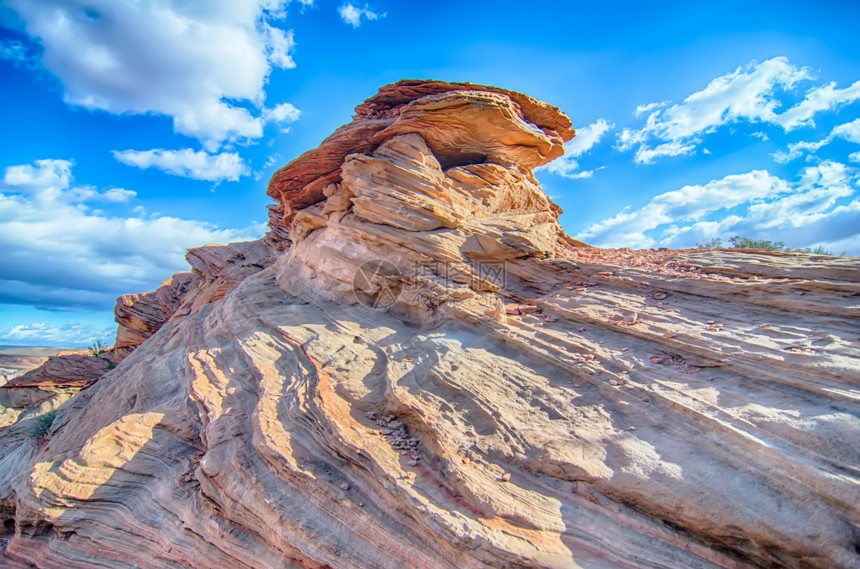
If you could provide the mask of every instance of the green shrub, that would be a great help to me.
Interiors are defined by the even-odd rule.
[[[834,255],[836,254],[828,250],[822,246],[817,246],[819,247],[813,248],[798,249],[795,251],[802,252],[811,254],[824,255]],[[842,255],[846,255],[847,252],[843,252]]]
[[[697,243],[697,249],[705,249],[709,250],[723,247],[722,238],[715,238],[703,244],[701,243]]]
[[[793,249],[789,247],[782,241],[756,240],[746,237],[734,236],[729,239],[732,248],[737,248],[772,251],[795,252],[823,255],[834,255],[834,253],[821,246],[814,248],[803,248]],[[698,243],[696,248],[708,250],[715,249],[723,247],[723,242],[721,238],[714,238],[705,243]],[[847,254],[844,251],[842,255]]]
[[[97,357],[106,352],[107,346],[99,339],[95,339],[91,344],[88,349],[89,353],[91,357]]]
[[[784,251],[789,250],[786,246],[784,242],[779,241],[775,242],[767,240],[754,240],[749,238],[737,236],[732,236],[730,240],[732,247],[737,248],[753,249],[773,251]]]
[[[45,438],[56,417],[56,410],[51,410],[37,418],[35,424],[31,429],[28,436],[38,444]]]

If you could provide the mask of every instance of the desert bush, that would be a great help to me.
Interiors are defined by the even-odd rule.
[[[35,424],[31,429],[28,436],[37,444],[41,442],[46,436],[56,417],[56,410],[51,410],[37,418]]]
[[[746,237],[734,236],[729,239],[732,248],[737,248],[772,251],[796,252],[823,255],[834,255],[834,253],[821,246],[814,248],[799,248],[795,249],[788,247],[783,241],[756,240]],[[721,238],[714,238],[707,242],[697,244],[698,249],[712,250],[723,247],[723,242]],[[842,255],[847,254],[844,251]]]
[[[754,240],[746,237],[734,236],[729,239],[733,247],[736,248],[753,249],[773,251],[784,251],[789,250],[786,246],[784,242],[780,241],[758,240]]]
[[[91,357],[97,357],[106,352],[107,347],[100,339],[96,339],[89,345],[88,351]]]
[[[697,249],[705,249],[709,250],[713,249],[722,248],[723,247],[723,243],[721,238],[715,238],[705,243],[697,243]]]

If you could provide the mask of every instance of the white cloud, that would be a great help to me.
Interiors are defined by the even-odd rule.
[[[37,322],[30,324],[21,324],[15,325],[5,330],[0,329],[0,341],[15,345],[37,345],[41,346],[52,345],[66,346],[87,345],[97,338],[108,344],[112,344],[116,331],[115,326],[104,327],[76,322],[72,322],[61,325],[53,325],[42,322]]]
[[[814,88],[808,92],[804,100],[800,103],[777,116],[775,122],[788,130],[807,125],[814,125],[813,116],[818,112],[832,109],[838,106],[860,99],[860,81],[857,81],[845,89],[837,89],[835,83]]]
[[[661,102],[656,102],[637,106],[634,115],[637,118],[644,114],[657,109],[662,108],[669,105],[671,101],[665,101]]]
[[[578,179],[589,178],[593,176],[595,170],[579,171],[580,165],[576,158],[588,152],[602,139],[606,132],[615,127],[613,123],[602,118],[576,131],[576,136],[565,145],[565,155],[540,168],[558,175],[572,179]]]
[[[276,66],[285,69],[291,69],[297,67],[292,57],[291,54],[295,47],[294,35],[292,30],[286,31],[272,26],[267,23],[263,23],[262,30],[265,38],[266,52],[267,59]]]
[[[295,121],[299,118],[301,111],[289,103],[283,103],[275,106],[274,108],[266,110],[264,114],[267,121],[272,122],[284,123],[285,122],[290,123]]]
[[[652,148],[643,145],[637,150],[634,161],[641,164],[650,164],[657,158],[671,156],[687,155],[693,152],[700,140],[694,139],[685,143],[677,140],[660,144]]]
[[[7,167],[3,181],[4,189],[0,194],[0,304],[21,304],[56,310],[83,308],[111,309],[117,295],[153,289],[172,272],[188,269],[184,257],[187,248],[209,243],[228,242],[256,238],[264,231],[263,224],[241,229],[220,229],[202,221],[157,215],[146,217],[118,217],[91,210],[81,199],[93,199],[97,204],[104,196],[131,197],[128,190],[113,188],[101,193],[85,186],[77,187],[66,167],[69,161],[43,160],[33,165]]]
[[[43,46],[42,64],[62,81],[65,100],[68,104],[115,113],[158,114],[172,117],[175,131],[198,139],[213,153],[224,143],[254,139],[262,137],[266,82],[273,66],[287,68],[296,66],[290,54],[294,46],[292,33],[276,27],[276,17],[283,17],[287,0],[212,0],[204,3],[169,0],[142,2],[126,0],[5,0],[6,4],[20,15],[30,36],[38,40]]]
[[[569,142],[565,146],[565,154],[573,156],[579,156],[588,151],[600,141],[605,133],[614,127],[613,123],[601,118],[591,124],[576,131],[576,136]]]
[[[360,26],[362,17],[368,20],[376,20],[385,17],[387,13],[377,13],[370,10],[366,4],[364,8],[359,8],[350,2],[344,4],[338,9],[341,19],[346,23],[351,25],[356,28]]]
[[[137,196],[137,192],[121,188],[112,188],[105,191],[102,195],[108,202],[122,203],[130,200]]]
[[[153,149],[144,151],[131,150],[113,151],[114,157],[122,163],[144,169],[153,167],[173,175],[199,180],[212,181],[235,181],[249,172],[247,165],[241,157],[235,152],[227,152],[211,155],[203,151],[197,151],[187,148],[178,150]]]
[[[52,187],[58,189],[68,188],[71,178],[71,167],[75,164],[71,160],[47,159],[35,161],[34,165],[19,165],[7,167],[2,182],[7,186],[31,188],[39,188]]]
[[[574,237],[598,246],[655,247],[689,247],[716,237],[727,238],[734,235],[785,242],[794,247],[825,246],[854,240],[859,247],[848,251],[854,254],[860,253],[860,202],[848,168],[841,163],[826,161],[816,166],[805,168],[798,181],[791,183],[762,170],[754,170],[746,174],[732,175],[701,185],[691,185],[655,196],[647,205],[635,210],[625,209],[609,219],[594,224]]]
[[[645,125],[638,129],[626,128],[618,135],[617,148],[622,151],[635,150],[634,163],[649,164],[659,157],[683,155],[693,153],[703,137],[723,125],[741,122],[775,124],[787,131],[811,123],[814,114],[856,100],[860,97],[860,81],[845,89],[836,89],[833,84],[814,87],[808,91],[803,101],[781,113],[777,112],[780,106],[778,95],[791,92],[799,82],[813,79],[810,69],[793,66],[786,57],[776,57],[757,64],[753,64],[712,80],[704,89],[688,96],[682,103],[668,106],[664,103],[637,106],[637,116],[648,112]]]
[[[853,162],[860,162],[860,152],[856,152],[849,155],[849,160]]]
[[[786,163],[800,157],[806,152],[812,153],[840,138],[853,143],[860,143],[860,119],[855,119],[854,121],[836,126],[831,131],[826,137],[816,142],[802,141],[788,145],[788,151],[778,151],[773,154],[773,158],[780,163]]]

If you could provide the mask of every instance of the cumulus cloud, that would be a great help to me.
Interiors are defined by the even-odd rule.
[[[137,196],[137,192],[121,188],[111,188],[102,193],[103,198],[108,201],[118,203],[126,202]]]
[[[116,217],[91,209],[90,204],[105,199],[130,199],[133,192],[118,187],[99,192],[89,186],[75,186],[71,171],[71,160],[41,160],[31,165],[10,166],[0,182],[0,304],[28,305],[53,310],[81,308],[106,310],[111,308],[119,294],[152,289],[173,272],[188,269],[184,257],[187,248],[213,242],[227,242],[256,238],[263,232],[264,226],[256,225],[243,229],[221,229],[200,221],[164,216]]]
[[[272,26],[265,22],[262,26],[262,30],[265,40],[265,47],[267,59],[277,67],[285,69],[291,69],[297,67],[292,57],[291,54],[295,47],[294,35],[292,30],[286,31]]]
[[[855,119],[854,121],[835,126],[827,136],[820,140],[815,142],[805,141],[789,144],[787,151],[779,151],[773,154],[774,159],[780,163],[786,163],[800,157],[805,153],[813,153],[837,139],[843,139],[847,141],[860,144],[860,119]]]
[[[810,69],[793,66],[786,57],[776,57],[760,63],[755,63],[713,80],[702,90],[689,95],[682,103],[669,106],[665,103],[637,106],[636,116],[647,114],[645,125],[638,129],[624,128],[617,138],[617,148],[622,151],[635,150],[634,163],[649,164],[661,157],[690,154],[695,151],[703,136],[724,125],[741,122],[777,124],[787,131],[812,123],[813,116],[820,111],[832,109],[860,98],[860,81],[844,89],[837,89],[834,84],[815,86],[808,91],[802,101],[779,114],[780,96],[794,91],[799,83],[813,79]]]
[[[361,25],[361,19],[364,18],[367,20],[376,20],[385,17],[387,13],[377,13],[370,10],[366,4],[364,8],[360,8],[349,2],[342,5],[338,10],[341,19],[346,23],[356,28]]]
[[[542,168],[552,173],[571,179],[589,178],[593,176],[594,170],[581,171],[578,157],[590,151],[615,124],[602,118],[576,131],[576,136],[565,145],[565,154]]]
[[[74,164],[72,160],[51,159],[35,160],[34,165],[19,165],[7,167],[2,181],[5,186],[29,188],[53,188],[62,190],[68,187],[71,180],[71,168]]]
[[[159,114],[172,117],[175,132],[199,139],[210,152],[215,152],[223,143],[255,139],[262,136],[265,106],[265,85],[273,67],[290,68],[295,66],[291,53],[294,47],[292,32],[277,27],[288,0],[213,0],[204,3],[175,0],[144,2],[128,0],[5,0],[5,4],[18,13],[28,33],[43,46],[42,65],[62,81],[67,104],[114,113]]]
[[[249,169],[244,160],[235,152],[224,152],[212,155],[204,151],[195,151],[189,148],[177,150],[154,149],[142,151],[133,150],[113,151],[114,158],[123,163],[143,169],[155,168],[174,175],[199,180],[218,182],[225,180],[236,181],[239,177],[248,173]]]
[[[96,339],[101,340],[107,344],[112,344],[116,330],[114,326],[104,327],[76,322],[72,322],[61,325],[53,325],[42,322],[38,322],[30,324],[18,324],[4,330],[0,328],[0,338],[5,343],[16,345],[34,345],[43,346],[50,345],[67,346],[86,345]]]
[[[298,120],[301,113],[299,109],[289,103],[283,103],[277,105],[271,109],[267,109],[264,113],[264,116],[267,122],[288,123]]]
[[[665,247],[689,247],[716,237],[726,238],[733,235],[783,241],[794,247],[832,246],[839,252],[839,243],[856,242],[857,247],[848,250],[854,254],[860,253],[860,204],[849,169],[842,163],[826,161],[816,166],[805,168],[797,182],[790,182],[763,170],[754,170],[744,174],[730,175],[703,185],[688,185],[656,196],[640,209],[627,209],[582,231],[576,238],[600,246]]]

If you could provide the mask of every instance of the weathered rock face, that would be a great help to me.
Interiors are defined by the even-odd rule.
[[[223,245],[209,245],[188,250],[186,258],[192,268],[192,272],[181,272],[174,275],[155,291],[124,295],[117,299],[115,318],[118,324],[117,338],[110,358],[118,363],[156,332],[175,314],[182,316],[195,311],[201,306],[221,299],[245,278],[272,263],[274,255],[283,243],[279,227],[261,240]]]
[[[43,365],[11,380],[0,387],[0,404],[9,407],[28,407],[55,396],[61,390],[76,390],[91,384],[98,380],[111,364],[107,359],[78,354],[51,356]]]
[[[719,567],[851,568],[860,566],[859,452],[860,348],[858,336],[860,263],[857,259],[741,251],[607,251],[578,246],[560,231],[557,208],[544,195],[530,172],[572,133],[559,111],[520,95],[474,86],[407,82],[385,88],[358,108],[356,121],[275,175],[271,185],[286,211],[282,252],[266,244],[207,248],[189,256],[200,283],[189,288],[170,317],[114,370],[61,407],[44,444],[11,446],[30,425],[26,420],[0,431],[0,512],[15,524],[3,561],[9,566],[82,567],[520,568]]]
[[[530,168],[549,162],[563,153],[563,143],[571,139],[574,133],[569,119],[555,107],[521,94],[490,87],[461,83],[403,81],[386,87],[357,108],[354,121],[336,131],[317,148],[308,152],[275,173],[269,185],[268,194],[281,204],[281,212],[286,223],[290,223],[297,211],[324,200],[326,186],[341,181],[341,168],[347,155],[356,153],[369,154],[389,139],[402,134],[418,133],[444,166],[484,162],[495,163],[513,161]]]

